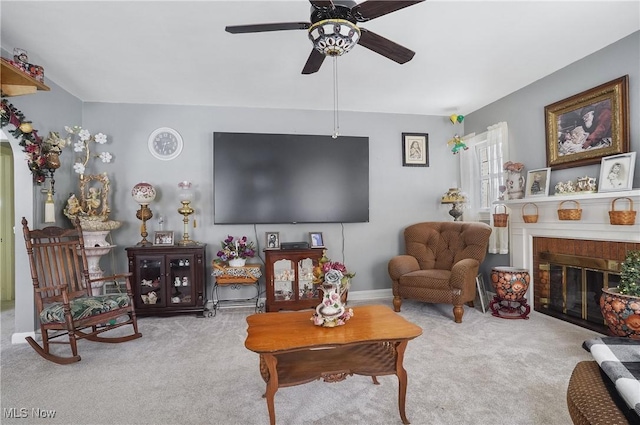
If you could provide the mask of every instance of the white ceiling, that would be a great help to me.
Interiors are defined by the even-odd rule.
[[[44,66],[46,77],[84,101],[127,103],[176,104],[331,110],[333,106],[332,59],[326,59],[318,74],[300,74],[312,47],[305,30],[232,35],[224,31],[225,26],[257,23],[309,21],[310,6],[307,0],[261,1],[15,1],[1,0],[1,46],[11,54],[15,46],[27,50],[30,62]],[[640,1],[475,1],[429,0],[359,25],[417,52],[413,60],[401,66],[359,45],[338,60],[339,110],[437,115],[468,114],[640,29]]]

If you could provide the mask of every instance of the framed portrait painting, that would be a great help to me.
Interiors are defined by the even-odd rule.
[[[547,196],[549,192],[550,178],[551,168],[543,168],[541,169],[531,170],[527,172],[526,187],[526,197],[534,197]]]
[[[265,249],[270,250],[279,249],[280,245],[279,232],[266,232],[265,235]]]
[[[636,151],[624,154],[616,155],[602,158],[601,165],[598,192],[606,192],[632,190],[635,165]]]
[[[628,79],[628,75],[619,78],[552,104],[545,107],[546,147],[547,167],[558,169],[597,163],[602,157],[629,152]]]
[[[424,167],[429,167],[428,141],[428,134],[402,133],[402,142],[403,166]]]

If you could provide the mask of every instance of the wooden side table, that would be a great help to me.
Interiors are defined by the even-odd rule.
[[[209,313],[209,317],[216,315],[221,302],[230,301],[253,301],[255,298],[255,313],[262,312],[265,304],[260,304],[260,292],[259,279],[262,275],[261,265],[257,264],[250,264],[240,267],[231,267],[217,263],[214,259],[212,263],[214,282],[213,291],[213,309]],[[255,297],[249,298],[235,298],[220,300],[219,295],[219,286],[227,287],[233,290],[240,290],[243,286],[255,286],[256,292]]]

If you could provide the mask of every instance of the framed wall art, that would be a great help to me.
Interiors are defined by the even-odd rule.
[[[310,232],[309,235],[310,240],[311,248],[319,248],[324,247],[324,245],[323,236],[321,232]]]
[[[636,152],[616,155],[602,158],[601,165],[598,192],[604,192],[632,190],[635,164]]]
[[[547,167],[558,169],[597,163],[602,157],[629,152],[628,80],[628,75],[619,78],[552,104],[545,107],[546,147]]]
[[[403,166],[425,167],[429,167],[428,138],[428,134],[402,133]]]
[[[174,244],[174,232],[172,231],[156,231],[154,235],[154,245],[165,246],[169,246]]]
[[[279,232],[266,232],[265,235],[265,249],[271,250],[274,249],[279,249],[280,245]]]
[[[544,168],[540,169],[531,170],[527,172],[526,187],[526,197],[534,197],[547,196],[549,192],[550,178],[551,168]]]

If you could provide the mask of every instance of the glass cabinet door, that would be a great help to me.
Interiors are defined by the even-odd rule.
[[[306,258],[298,261],[298,295],[299,299],[309,299],[318,297],[318,288],[313,283],[313,270],[314,266],[312,258]]]
[[[167,256],[169,264],[168,283],[169,293],[168,304],[172,306],[183,305],[194,305],[193,278],[194,257],[190,255]]]
[[[294,299],[294,291],[295,271],[293,261],[286,259],[281,259],[273,263],[274,275],[274,295],[275,301],[286,301]]]
[[[163,262],[161,257],[148,257],[142,256],[137,258],[137,266],[139,285],[139,294],[140,299],[136,300],[137,306],[144,307],[150,307],[165,306],[166,283],[164,277],[164,271]]]

